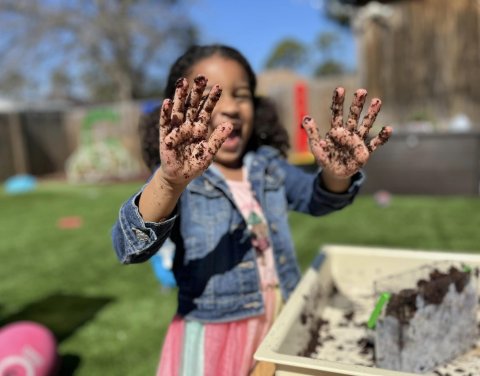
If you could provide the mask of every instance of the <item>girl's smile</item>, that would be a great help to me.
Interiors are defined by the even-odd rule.
[[[238,150],[241,144],[241,128],[234,128],[234,129],[230,134],[226,141],[223,144],[221,148],[227,152],[229,152],[233,153],[237,150]]]

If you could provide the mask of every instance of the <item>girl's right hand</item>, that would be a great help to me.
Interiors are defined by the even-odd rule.
[[[203,76],[197,76],[194,80],[193,89],[188,93],[188,81],[184,78],[180,78],[177,82],[173,101],[169,99],[164,100],[160,111],[160,121],[159,144],[161,165],[159,171],[163,180],[175,186],[185,186],[192,180],[203,173],[209,166],[217,152],[234,127],[229,121],[217,126],[209,135],[209,125],[213,110],[221,95],[221,88],[217,85],[213,86],[208,95],[202,96],[208,80]]]

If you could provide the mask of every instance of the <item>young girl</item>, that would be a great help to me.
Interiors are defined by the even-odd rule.
[[[154,255],[168,236],[176,245],[173,270],[178,284],[178,310],[170,326],[163,346],[158,375],[248,375],[255,369],[254,352],[271,325],[279,310],[301,278],[288,225],[287,209],[319,216],[340,209],[351,203],[363,179],[361,168],[375,149],[388,140],[392,130],[387,126],[367,144],[366,138],[380,108],[380,100],[374,98],[361,124],[358,120],[366,98],[366,91],[361,89],[356,91],[347,122],[343,123],[344,90],[338,87],[333,94],[331,129],[323,139],[312,117],[305,117],[302,124],[307,132],[311,150],[320,169],[318,174],[309,174],[287,163],[285,156],[288,146],[287,133],[269,107],[269,102],[255,96],[256,78],[246,59],[236,50],[226,46],[192,46],[171,68],[159,116],[159,128],[143,129],[144,156],[154,172],[149,181],[121,207],[120,216],[112,232],[115,250],[122,263],[135,263],[144,261]]]

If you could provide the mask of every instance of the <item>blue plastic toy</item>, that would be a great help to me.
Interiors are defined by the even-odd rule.
[[[155,273],[156,277],[164,288],[172,288],[176,287],[176,281],[173,274],[172,270],[173,258],[175,250],[175,246],[173,242],[168,238],[159,250],[150,260]]]
[[[31,175],[22,174],[20,175],[15,175],[7,179],[4,184],[4,188],[6,193],[12,195],[26,193],[32,191],[36,188],[37,184],[36,178]]]

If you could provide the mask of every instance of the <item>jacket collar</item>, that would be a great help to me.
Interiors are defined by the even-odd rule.
[[[250,182],[254,181],[261,182],[266,168],[271,160],[279,156],[280,152],[275,148],[268,146],[260,146],[257,150],[246,153],[243,160],[244,165],[247,169]],[[230,194],[224,178],[218,168],[216,168],[212,163],[205,172],[199,177],[195,179],[189,184],[188,188],[197,191],[202,191],[211,189],[214,187],[221,189],[228,197]]]

